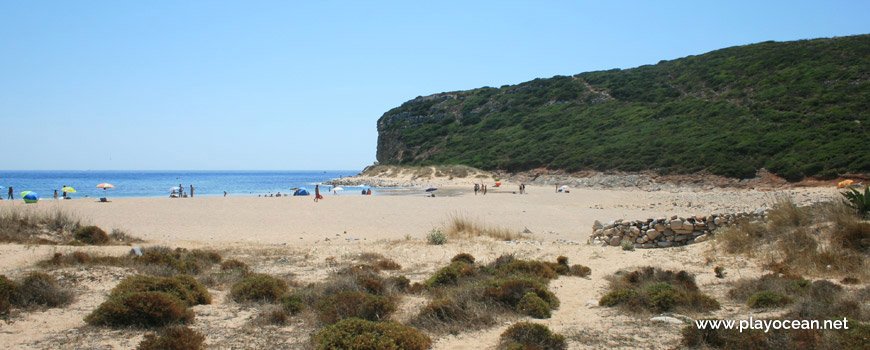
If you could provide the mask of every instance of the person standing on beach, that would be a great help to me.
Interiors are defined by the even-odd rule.
[[[13,194],[13,188],[11,185],[8,189],[8,199],[10,199],[10,200],[14,199]]]
[[[476,184],[475,182],[474,187],[474,194],[477,195],[479,190],[479,184]]]
[[[315,194],[314,201],[317,202],[318,202],[319,198],[320,198],[319,185],[316,185],[315,188]]]
[[[63,193],[62,196],[63,199],[66,199],[67,195],[65,191],[63,192],[61,193]],[[64,188],[68,186],[64,185],[63,188]]]
[[[193,198],[194,196],[194,187],[191,183],[190,188],[190,197]]]
[[[56,190],[54,190],[54,199],[57,199],[58,197],[58,191]]]
[[[225,190],[224,192],[224,197],[228,196],[227,195],[227,193]]]

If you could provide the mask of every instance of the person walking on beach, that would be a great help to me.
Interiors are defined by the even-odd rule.
[[[64,192],[62,192],[62,198],[65,199],[67,198],[67,194],[64,190]],[[64,185],[63,188],[67,187],[68,186]]]
[[[228,196],[227,195],[227,191],[224,191],[224,197]]]
[[[57,199],[58,197],[58,191],[56,190],[54,190],[54,199]]]
[[[194,187],[191,183],[190,188],[190,197],[193,198],[194,196]]]
[[[316,185],[315,188],[315,194],[314,201],[317,202],[318,202],[319,198],[320,198],[319,185]]]
[[[477,195],[480,188],[479,189],[479,184],[476,184],[475,182],[474,187],[474,194]]]
[[[486,195],[487,191],[487,185],[483,184],[485,185],[482,185],[482,191],[483,195]]]
[[[13,194],[13,188],[11,185],[8,189],[8,199],[10,199],[10,200],[14,199]]]

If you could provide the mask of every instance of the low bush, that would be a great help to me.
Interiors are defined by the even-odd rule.
[[[522,275],[527,275],[539,278],[548,279],[553,279],[557,277],[557,275],[550,266],[549,264],[538,261],[514,260],[502,266],[497,269],[498,273],[497,274],[501,276]]]
[[[83,243],[91,245],[104,245],[110,243],[110,239],[107,233],[100,228],[96,226],[86,226],[78,228],[74,232],[73,237],[77,240]]]
[[[610,282],[610,291],[598,301],[601,306],[622,306],[630,312],[636,312],[644,310],[650,312],[663,312],[675,310],[690,312],[704,312],[719,309],[720,305],[716,300],[700,292],[692,275],[684,271],[676,272],[649,267],[645,267],[631,272],[620,271],[608,278]]]
[[[429,244],[438,245],[442,245],[446,243],[447,241],[447,235],[442,232],[439,230],[434,230],[434,229],[428,233],[427,236],[427,240]]]
[[[464,262],[460,261],[458,262],[454,262],[449,265],[442,268],[437,271],[423,283],[426,288],[431,288],[439,286],[452,284],[455,285],[461,275],[462,269],[468,265]]]
[[[312,339],[317,349],[324,350],[340,349],[347,350],[367,350],[386,349],[419,350],[428,349],[431,344],[431,339],[416,329],[394,322],[374,322],[352,318],[343,320],[325,328],[313,335]]]
[[[144,292],[161,292],[166,293],[191,306],[211,303],[211,297],[206,288],[200,284],[192,277],[188,275],[181,275],[163,278],[143,275],[139,275],[123,279],[110,293],[109,297],[119,297],[126,294]]]
[[[503,350],[535,349],[540,350],[560,350],[568,348],[565,337],[559,334],[552,333],[546,325],[527,322],[519,322],[509,327],[506,331],[501,334],[498,349]]]
[[[791,299],[787,295],[769,291],[761,291],[752,295],[747,301],[747,305],[751,308],[755,309],[762,308],[776,308],[785,306],[791,303]]]
[[[91,325],[120,326],[134,326],[157,327],[188,322],[194,319],[194,312],[188,309],[186,303],[167,293],[161,292],[135,292],[112,298],[103,303],[92,313],[85,317],[85,321]]]
[[[527,278],[503,278],[489,281],[488,285],[483,289],[483,295],[486,297],[504,304],[510,308],[516,308],[520,301],[526,294],[531,292],[550,305],[551,308],[557,308],[560,303],[558,299],[553,293],[549,291],[545,285],[535,280]]]
[[[396,263],[394,260],[390,259],[381,259],[376,262],[376,266],[382,270],[399,270],[402,268],[400,264]]]
[[[333,324],[341,320],[351,318],[357,318],[372,321],[380,321],[387,318],[390,314],[396,310],[396,303],[387,297],[374,295],[357,291],[346,291],[326,297],[315,304],[315,309],[321,321],[325,324]]]
[[[623,240],[620,244],[622,250],[625,251],[633,251],[634,249],[634,245],[631,241],[627,240]]]
[[[175,327],[168,327],[161,329],[157,334],[151,333],[146,335],[137,348],[137,350],[196,350],[203,349],[203,345],[205,338],[202,334],[188,327],[177,326]]]
[[[135,263],[148,267],[152,267],[170,269],[165,273],[169,275],[180,274],[188,274],[197,275],[211,266],[221,262],[221,257],[217,252],[205,251],[196,249],[189,251],[183,248],[172,249],[168,247],[160,246],[153,246],[142,249],[142,256],[133,257]]]
[[[16,299],[18,286],[15,282],[9,279],[4,275],[0,275],[0,315],[4,314],[8,312],[11,306],[13,301]]]
[[[516,308],[518,313],[540,319],[551,318],[551,312],[550,305],[534,293],[529,292],[520,300]]]
[[[723,279],[727,274],[725,271],[724,267],[718,266],[717,265],[714,269],[714,274],[716,278]]]
[[[260,302],[264,301],[273,302],[287,292],[288,286],[284,281],[268,275],[262,274],[255,274],[243,278],[239,280],[232,286],[231,293],[232,299],[237,302]]]
[[[300,311],[304,308],[304,304],[302,298],[297,295],[293,294],[285,294],[279,298],[279,302],[284,310],[292,314],[298,313]]]
[[[247,264],[238,260],[232,259],[221,262],[220,269],[223,271],[229,271],[234,270],[247,271],[249,268]]]
[[[570,267],[570,271],[568,274],[572,276],[582,277],[586,277],[590,275],[591,273],[591,268],[588,267],[583,265],[575,264]]]
[[[16,291],[16,304],[20,305],[24,307],[31,306],[38,306],[57,307],[70,304],[74,298],[73,293],[65,288],[58,286],[54,278],[44,273],[38,272],[30,272],[20,283]]]
[[[392,276],[394,277],[390,277],[389,281],[397,290],[401,292],[405,292],[409,291],[410,285],[410,281],[407,277],[403,276]]]
[[[460,253],[456,255],[451,259],[451,262],[455,262],[460,261],[464,262],[470,265],[474,265],[475,259],[471,254],[465,253]]]

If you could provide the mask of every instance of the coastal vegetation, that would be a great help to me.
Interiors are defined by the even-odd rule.
[[[386,112],[378,121],[378,162],[387,165],[465,165],[487,170],[519,171],[542,168],[572,172],[585,170],[654,171],[661,174],[705,172],[735,178],[750,178],[762,167],[792,182],[808,176],[833,177],[841,174],[870,174],[870,75],[870,34],[837,38],[763,43],[728,48],[636,68],[592,72],[534,80],[520,84],[444,93],[416,98]]]

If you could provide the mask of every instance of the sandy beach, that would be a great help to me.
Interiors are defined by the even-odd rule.
[[[724,190],[673,193],[660,191],[571,189],[569,193],[556,193],[555,188],[529,186],[525,195],[515,194],[515,183],[488,190],[488,195],[475,194],[466,186],[447,187],[455,196],[395,195],[370,196],[328,195],[316,204],[311,197],[258,198],[254,197],[154,198],[119,198],[103,204],[94,199],[44,200],[27,206],[21,201],[0,201],[0,209],[19,208],[27,210],[52,211],[61,210],[108,230],[119,229],[147,241],[139,246],[205,247],[250,264],[256,271],[290,278],[302,285],[322,280],[339,266],[353,261],[360,253],[375,252],[395,260],[404,267],[398,273],[420,282],[459,252],[469,252],[480,261],[490,261],[509,252],[523,258],[552,260],[561,255],[593,269],[592,279],[564,277],[554,281],[551,287],[563,303],[550,320],[541,320],[553,330],[570,336],[572,348],[588,348],[580,341],[617,327],[617,337],[597,340],[591,343],[610,346],[669,348],[678,344],[677,326],[648,323],[636,324],[635,319],[608,308],[590,307],[608,284],[603,277],[622,268],[647,265],[687,270],[698,274],[699,284],[710,294],[724,300],[728,287],[711,276],[708,242],[671,249],[623,251],[617,247],[592,246],[586,243],[595,220],[640,219],[663,216],[707,214],[711,212],[750,211],[770,204],[775,195],[789,195],[801,204],[828,199],[837,194],[830,188],[805,188],[780,192]],[[125,349],[137,344],[143,332],[127,332],[89,327],[81,319],[95,308],[120,279],[136,273],[129,268],[95,266],[86,268],[69,268],[52,271],[75,287],[79,295],[71,307],[20,313],[13,319],[0,324],[0,342],[18,348],[46,349],[97,346]],[[193,327],[205,334],[212,348],[257,348],[256,343],[278,339],[293,348],[307,346],[308,336],[302,324],[253,330],[249,322],[257,312],[256,307],[236,304],[226,298],[227,290],[211,290],[216,303],[196,307],[197,320]],[[0,274],[17,277],[35,268],[34,264],[58,252],[86,251],[112,255],[127,254],[128,246],[93,247],[5,244],[0,245]],[[425,237],[430,230],[442,228],[453,215],[516,232],[530,230],[520,241],[508,242],[486,238],[451,239],[444,246],[427,245]],[[494,347],[507,324],[467,334],[434,336],[434,349],[474,349]],[[719,258],[719,264],[726,260],[735,277],[761,273],[755,262],[740,258]],[[425,304],[425,299],[408,296],[393,318],[400,321],[410,317]],[[737,304],[716,311],[716,317],[735,317],[745,311]],[[119,341],[119,333],[131,338]]]

